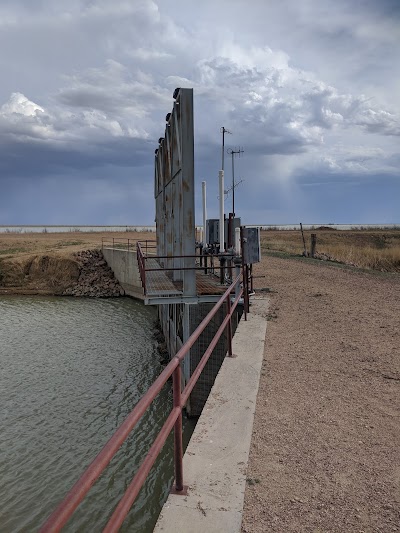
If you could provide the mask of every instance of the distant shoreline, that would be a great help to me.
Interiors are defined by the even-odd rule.
[[[79,232],[86,233],[109,232],[149,232],[154,233],[157,227],[149,225],[0,225],[0,233],[74,233]],[[303,224],[304,230],[317,230],[321,228],[331,228],[337,230],[369,230],[378,229],[387,230],[400,229],[400,224],[330,224],[316,223],[314,224]],[[299,224],[245,224],[249,227],[259,227],[264,230],[295,230],[299,229]],[[203,228],[201,225],[197,225],[197,229]]]

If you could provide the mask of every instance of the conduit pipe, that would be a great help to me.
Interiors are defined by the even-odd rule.
[[[220,206],[219,231],[220,253],[222,253],[225,251],[224,228],[224,171],[220,169],[219,174],[219,200]]]
[[[202,181],[202,193],[203,213],[203,236],[202,241],[204,245],[207,245],[206,223],[207,218],[206,197],[206,181]]]

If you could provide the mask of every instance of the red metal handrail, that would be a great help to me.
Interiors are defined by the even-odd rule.
[[[137,259],[139,271],[140,276],[145,296],[146,294],[146,277],[145,260],[141,245],[139,241],[137,244]]]
[[[113,248],[127,250],[129,251],[135,247],[139,241],[137,240],[139,239],[111,237],[107,238],[102,237],[102,247],[103,249],[105,244],[109,244]],[[152,248],[156,247],[156,240],[142,240],[141,238],[140,242],[144,242],[146,246],[146,250]],[[122,248],[120,247],[126,245],[126,247]]]
[[[136,245],[137,247],[137,258],[139,271],[145,296],[147,294],[146,283],[146,272],[154,272],[165,271],[169,272],[178,271],[203,271],[207,269],[207,267],[199,266],[181,267],[183,266],[173,267],[169,266],[165,267],[160,264],[158,260],[161,259],[167,259],[171,260],[173,259],[192,258],[201,259],[201,255],[179,255],[169,256],[147,255],[147,240],[146,243],[146,253],[143,252],[143,241],[138,241]],[[150,268],[146,266],[146,261],[150,259],[158,261],[159,266],[155,268]],[[222,265],[215,265],[212,263],[209,270],[214,272],[216,270],[223,271],[226,267]],[[211,260],[212,262],[214,256],[210,255]],[[148,242],[154,242],[153,240]]]
[[[95,482],[104,470],[172,374],[173,378],[173,408],[141,465],[115,510],[104,530],[106,533],[116,532],[122,524],[150,471],[170,432],[174,426],[175,491],[183,494],[183,456],[182,433],[182,410],[212,352],[227,327],[227,333],[231,334],[231,318],[243,293],[243,289],[235,290],[240,283],[240,276],[238,276],[182,347],[139,401],[135,407],[73,487],[58,507],[50,516],[40,530],[41,533],[50,533],[58,532],[64,526]],[[225,317],[184,389],[181,392],[181,363],[201,334],[224,303],[230,311]],[[228,342],[228,352],[232,357],[232,345]],[[232,293],[236,290],[236,299],[231,303]]]

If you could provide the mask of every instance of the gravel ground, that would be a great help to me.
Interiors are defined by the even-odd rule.
[[[248,471],[242,532],[387,532],[400,530],[400,277],[365,273],[316,262],[266,257],[256,270],[255,274],[266,274],[266,279],[257,279],[259,287],[268,286],[272,289],[264,362],[259,388]]]

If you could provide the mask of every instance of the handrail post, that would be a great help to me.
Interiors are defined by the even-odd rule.
[[[142,254],[142,262],[143,280],[143,286],[145,296],[147,294],[146,285],[146,265],[144,256]]]
[[[249,310],[248,293],[248,281],[247,264],[245,263],[244,252],[245,248],[244,247],[244,237],[243,226],[241,226],[240,229],[241,256],[242,258],[242,279],[243,289],[244,311],[244,317],[247,322],[247,314]]]
[[[174,452],[175,474],[175,484],[174,488],[176,492],[181,492],[184,490],[183,479],[183,453],[182,430],[182,419],[181,396],[181,366],[179,364],[174,371],[173,376],[173,401],[174,407],[180,407],[180,413],[174,425]]]
[[[244,290],[245,288],[244,295],[244,304],[245,312],[244,319],[247,320],[247,314],[250,310],[249,297],[249,265],[245,264],[244,267],[245,277]]]
[[[234,258],[235,272],[235,279],[237,279],[240,275],[240,270],[241,264],[242,262],[240,257],[236,257]],[[240,284],[238,281],[235,286],[235,299],[237,298],[240,290]]]
[[[227,326],[227,331],[228,351],[229,357],[233,357],[232,344],[232,331],[231,310],[231,294],[229,293],[226,300],[227,314],[228,317],[229,315],[229,320]]]

